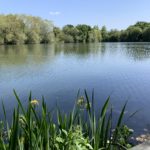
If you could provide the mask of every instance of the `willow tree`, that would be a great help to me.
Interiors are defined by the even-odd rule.
[[[53,25],[51,21],[41,19],[40,17],[36,17],[24,15],[13,15],[9,14],[11,15],[0,15],[0,44],[11,44],[30,43],[48,43],[54,41],[53,30]]]

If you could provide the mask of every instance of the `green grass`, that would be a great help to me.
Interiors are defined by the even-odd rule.
[[[126,149],[130,146],[128,142],[128,139],[131,133],[128,127],[121,123],[123,119],[125,110],[127,102],[123,107],[114,130],[112,132],[113,116],[113,110],[110,104],[110,96],[104,103],[101,110],[100,115],[95,115],[96,113],[94,105],[94,93],[93,91],[91,100],[85,90],[85,94],[81,98],[79,93],[73,109],[70,113],[63,113],[59,107],[57,106],[55,111],[49,112],[46,104],[43,97],[38,107],[38,101],[32,99],[31,93],[29,94],[28,107],[25,109],[23,105],[16,92],[14,91],[15,96],[18,103],[17,107],[13,111],[12,123],[8,124],[7,120],[7,116],[3,102],[2,106],[4,114],[4,120],[0,124],[0,150],[89,150],[122,149]],[[41,111],[39,112],[39,108]],[[55,122],[53,115],[55,118]]]

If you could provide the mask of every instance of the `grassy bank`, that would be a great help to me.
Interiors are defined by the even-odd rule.
[[[113,110],[110,104],[110,97],[106,100],[98,116],[95,115],[94,100],[94,91],[92,94],[92,98],[89,97],[86,91],[84,96],[78,96],[73,109],[69,114],[66,114],[61,111],[57,105],[56,108],[53,112],[49,112],[46,104],[43,97],[40,101],[32,98],[31,94],[30,92],[28,103],[28,107],[25,109],[20,100],[16,92],[14,91],[18,105],[14,110],[11,124],[7,124],[7,115],[5,110],[5,106],[2,104],[5,120],[1,121],[0,128],[0,149],[5,150],[9,149],[10,150],[85,150],[116,149],[126,149],[131,146],[128,142],[128,139],[132,132],[126,125],[122,124],[123,119],[125,110],[127,102],[123,107],[117,122],[114,129],[112,126],[113,122]]]

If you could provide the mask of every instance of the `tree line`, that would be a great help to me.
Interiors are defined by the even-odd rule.
[[[41,19],[40,17],[36,17],[24,15],[13,15],[9,14],[11,15],[0,15],[0,44],[20,44],[27,43],[25,44],[32,43],[48,43],[52,42],[53,38],[53,25],[51,21]]]
[[[111,29],[113,30],[108,31],[106,27],[104,25],[101,29],[97,26],[92,27],[88,25],[84,24],[80,24],[76,26],[70,25],[71,24],[66,25],[62,28],[61,28],[54,26],[52,22],[48,20],[45,20],[39,17],[30,16],[24,15],[14,15],[11,14],[7,15],[0,15],[0,44],[20,44],[41,43],[63,42],[66,43],[76,43],[83,42],[81,43],[96,42],[150,42],[150,23],[146,22],[138,22],[134,25],[128,27],[127,29],[123,30]]]

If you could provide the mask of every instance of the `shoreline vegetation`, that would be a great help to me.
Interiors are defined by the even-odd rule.
[[[18,96],[16,92],[14,91],[15,96],[18,104],[14,110],[12,118],[12,123],[8,125],[7,119],[7,115],[5,110],[5,106],[2,102],[2,104],[4,115],[4,120],[0,122],[0,149],[3,150],[11,149],[12,150],[30,150],[28,149],[37,150],[86,150],[112,149],[123,149],[125,150],[133,146],[129,143],[129,139],[133,132],[133,130],[129,129],[123,122],[124,115],[127,103],[125,103],[117,119],[117,122],[113,125],[116,118],[113,114],[113,109],[110,103],[110,98],[109,96],[102,106],[102,107],[98,116],[95,115],[94,98],[94,90],[90,99],[86,91],[84,92],[84,96],[80,96],[79,92],[73,110],[66,114],[57,106],[54,112],[49,112],[48,107],[45,102],[43,96],[41,100],[32,99],[31,92],[29,96],[27,108],[23,106],[21,101]]]
[[[68,43],[81,43],[102,42],[150,42],[150,23],[146,22],[138,22],[134,25],[129,26],[127,29],[123,30],[111,29],[113,30],[108,31],[106,27],[104,25],[101,29],[97,26],[92,27],[88,25],[84,24],[80,24],[76,26],[70,25],[71,24],[65,25],[62,29],[60,28],[55,26],[51,21],[42,19],[43,18],[25,15],[16,15],[10,14],[8,15],[0,15],[0,45],[15,44],[26,44],[47,43],[59,42]]]

